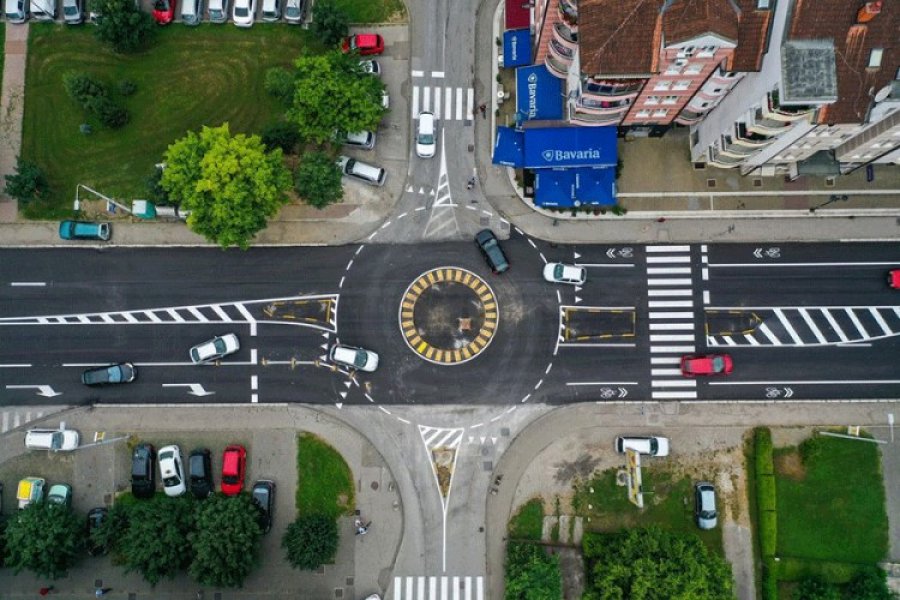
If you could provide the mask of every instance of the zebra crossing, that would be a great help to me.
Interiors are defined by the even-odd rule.
[[[474,90],[470,87],[415,85],[412,88],[411,112],[413,120],[417,119],[421,112],[432,112],[436,119],[447,121],[462,121],[472,119],[474,108]]]
[[[393,582],[393,596],[386,596],[395,600],[484,600],[484,576],[410,576],[402,577],[396,576]]]
[[[711,316],[721,311],[752,315],[755,325],[748,331],[707,335],[707,346],[819,346],[858,343],[900,335],[900,306],[842,307],[829,306],[825,307],[741,307],[708,309],[707,323]]]
[[[648,289],[648,306],[651,373],[651,397],[655,399],[697,399],[696,380],[682,377],[679,366],[681,356],[695,352],[695,323],[692,279],[691,248],[688,244],[667,246],[647,246],[646,251],[646,266]],[[706,245],[701,249],[705,256]]]
[[[37,406],[34,410],[22,409],[0,411],[0,434],[3,434],[13,429],[15,429],[32,421],[40,419],[49,412],[57,412],[61,408],[46,407],[42,406],[38,410]]]

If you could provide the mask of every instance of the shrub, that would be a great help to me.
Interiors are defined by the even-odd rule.
[[[773,510],[764,510],[760,509],[759,518],[759,533],[761,550],[763,557],[769,557],[775,555],[777,547],[777,513]]]
[[[791,596],[792,600],[840,600],[840,593],[836,587],[816,577],[810,577],[801,581]]]
[[[154,166],[152,173],[145,180],[148,197],[154,204],[161,206],[168,206],[173,204],[166,190],[161,186],[161,181],[164,169]]]
[[[289,563],[295,568],[307,570],[314,570],[323,564],[332,562],[336,553],[338,544],[338,535],[336,521],[330,517],[318,514],[299,517],[289,525],[282,539],[282,546],[286,551]]]
[[[858,564],[834,561],[827,561],[794,557],[779,557],[777,574],[780,581],[799,581],[814,577],[833,584],[844,584],[850,581],[864,569]]]
[[[287,69],[282,67],[272,67],[266,70],[264,84],[265,91],[272,96],[280,100],[286,105],[290,105],[293,101],[295,86],[295,79],[293,73]]]
[[[303,156],[295,175],[295,188],[298,194],[309,204],[317,208],[323,208],[328,205],[340,201],[343,197],[343,187],[341,181],[342,173],[332,157],[322,152],[307,152]]]
[[[128,79],[124,79],[118,84],[118,88],[119,94],[125,97],[133,95],[137,89],[137,85],[132,81]]]
[[[91,111],[96,115],[103,125],[112,129],[117,129],[122,127],[128,122],[129,118],[127,110],[114,101],[106,97],[96,97],[91,99],[88,106]]]
[[[756,466],[756,470],[757,476],[774,474],[773,443],[772,444],[771,431],[767,428],[761,427],[756,429],[754,433]]]
[[[63,84],[68,95],[86,109],[89,109],[90,102],[97,98],[107,96],[107,90],[105,85],[101,82],[82,72],[69,71],[63,75]]]
[[[776,481],[774,475],[763,475],[757,477],[757,501],[760,512],[776,510]]]
[[[284,121],[272,123],[265,127],[261,134],[261,141],[270,151],[276,148],[280,148],[284,154],[294,154],[300,141],[300,135],[295,125]]]

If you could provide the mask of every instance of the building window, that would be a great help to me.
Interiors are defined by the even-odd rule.
[[[874,48],[870,51],[870,55],[868,64],[868,68],[880,68],[882,62],[883,50],[882,48]]]
[[[709,57],[713,56],[717,48],[714,46],[704,46],[700,51],[698,55],[700,57]]]
[[[670,89],[672,82],[667,80],[660,80],[655,82],[654,87],[653,86],[654,91],[666,91]]]
[[[667,75],[676,75],[680,74],[682,69],[682,64],[672,63],[667,66],[665,73]]]
[[[668,110],[662,109],[656,109],[658,110],[654,110],[652,116],[655,118],[662,118],[667,116],[668,112]]]
[[[649,118],[650,116],[650,111],[648,110],[641,110],[636,113],[636,118]]]
[[[702,70],[704,66],[697,64],[693,64],[687,66],[684,72],[687,75],[694,75],[699,74]]]
[[[645,101],[645,104],[650,105],[655,105],[660,103],[660,97],[658,96],[652,95],[654,96],[648,96]]]
[[[675,83],[673,89],[676,91],[682,91],[686,90],[690,87],[691,81],[689,80],[680,80]]]
[[[676,103],[678,99],[678,96],[668,95],[670,96],[667,96],[663,97],[662,103],[664,104],[671,105]]]

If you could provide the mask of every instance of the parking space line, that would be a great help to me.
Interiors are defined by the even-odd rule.
[[[412,95],[412,109],[411,113],[414,120],[418,118],[419,110],[419,86],[413,86]]]
[[[457,86],[456,91],[456,113],[455,117],[457,121],[462,120],[463,118],[463,88]]]

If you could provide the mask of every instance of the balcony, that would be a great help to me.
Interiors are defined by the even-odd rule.
[[[722,136],[722,147],[719,153],[724,157],[743,159],[752,155],[758,150],[744,147],[735,143],[730,136]]]
[[[576,111],[584,112],[589,114],[598,115],[623,115],[632,104],[630,100],[622,99],[616,101],[604,100],[596,100],[591,98],[579,97],[575,105]]]
[[[735,125],[735,130],[734,143],[740,145],[750,148],[761,148],[767,146],[772,142],[772,138],[749,131],[745,123],[740,122]]]
[[[763,114],[762,109],[757,109],[752,123],[747,123],[746,127],[748,131],[759,135],[768,137],[777,136],[788,130],[789,126],[783,121],[779,121],[766,118]]]
[[[767,101],[762,110],[765,118],[776,121],[785,122],[793,122],[810,118],[816,108],[808,106],[779,106],[779,92],[776,90],[767,94]]]
[[[735,168],[741,165],[744,159],[740,159],[724,156],[713,146],[711,146],[708,151],[708,165],[720,168]]]
[[[619,123],[624,115],[620,114],[603,114],[605,115],[584,113],[580,112],[576,111],[570,115],[570,122],[580,125],[591,126],[604,126],[615,125]]]
[[[682,125],[692,125],[701,121],[705,115],[705,113],[692,110],[686,108],[676,117],[675,121]]]
[[[576,51],[562,44],[556,38],[551,38],[548,43],[549,55],[551,55],[562,64],[566,64],[566,73],[568,73],[568,67],[572,62]]]
[[[568,65],[557,59],[551,50],[545,57],[544,62],[550,73],[561,79],[567,79],[568,75]],[[552,44],[548,45],[552,47]]]
[[[634,83],[622,83],[611,81],[595,81],[591,79],[582,79],[581,91],[582,97],[595,99],[599,101],[606,100],[611,98],[620,99],[632,99],[636,97],[644,86],[644,79]]]
[[[711,76],[709,81],[718,85],[719,86],[729,88],[733,86],[741,77],[733,76],[719,68]]]
[[[578,47],[578,40],[577,27],[571,27],[562,21],[557,21],[554,25],[554,39],[564,46],[571,49],[573,51],[577,51]]]
[[[557,4],[557,8],[560,20],[572,26],[577,26],[578,20],[578,15],[577,2],[574,0],[558,0]]]

